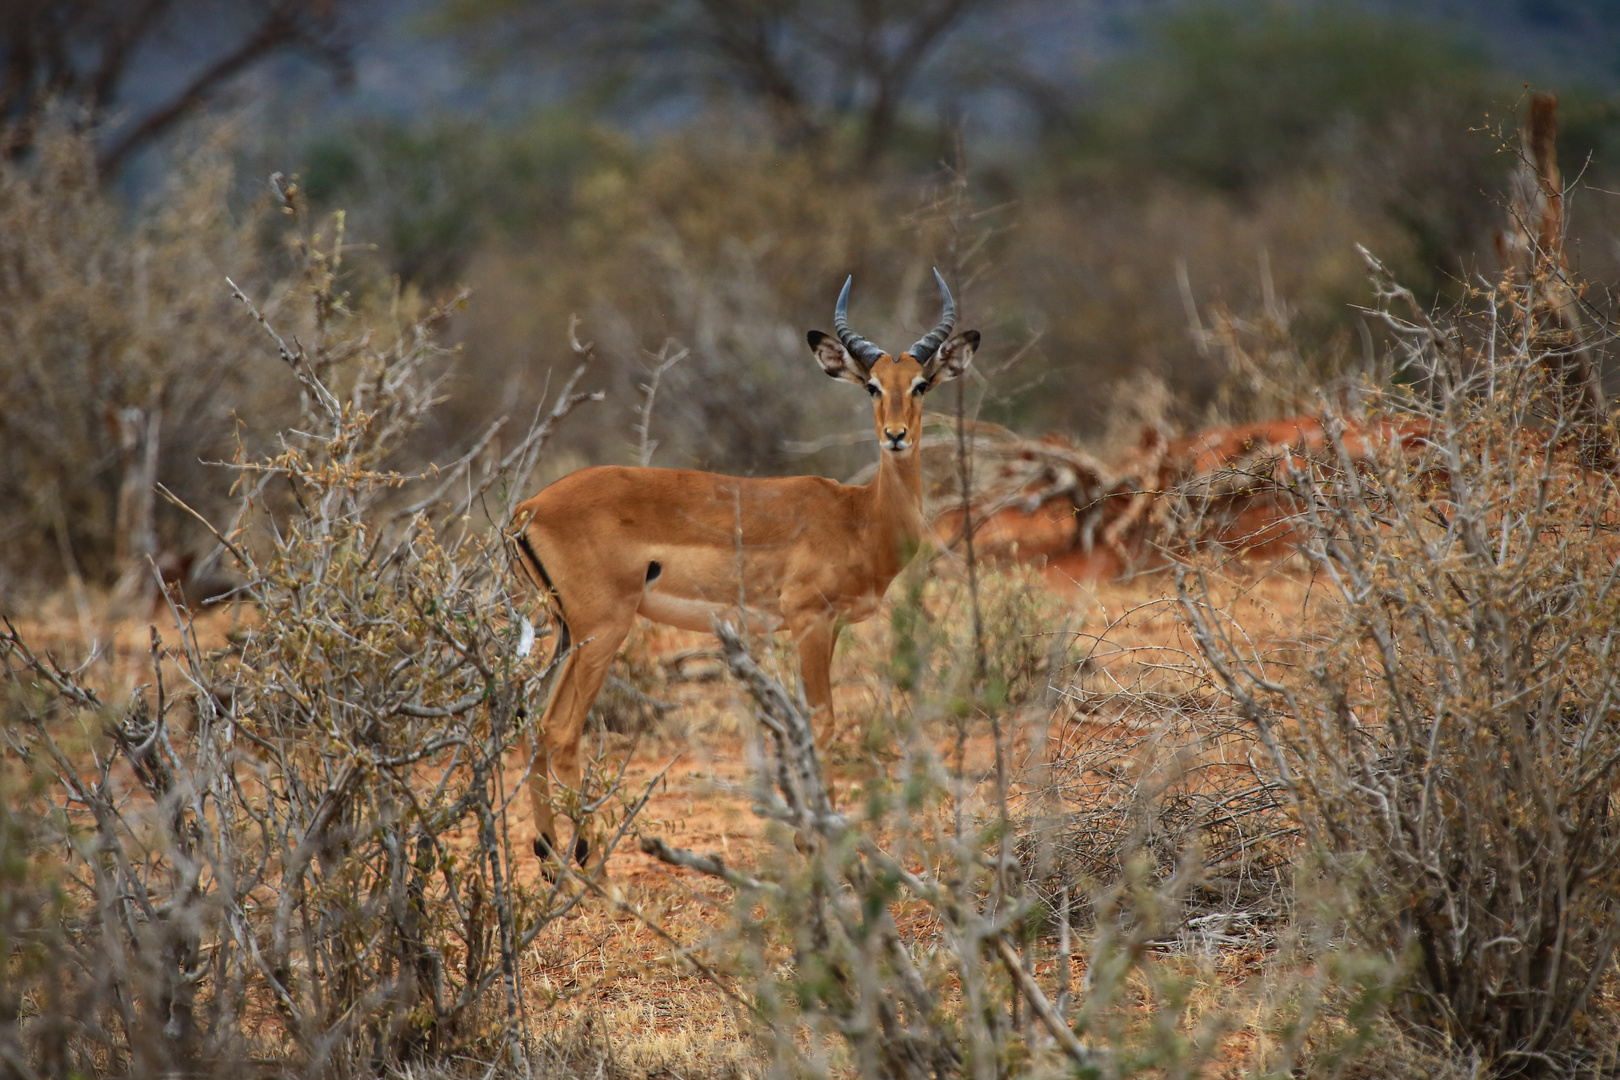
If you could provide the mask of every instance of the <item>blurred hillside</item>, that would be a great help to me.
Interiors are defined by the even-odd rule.
[[[8,150],[0,192],[0,252],[17,270],[0,282],[0,321],[14,347],[0,368],[0,434],[25,449],[3,515],[14,589],[71,561],[94,581],[113,577],[122,498],[150,428],[154,475],[202,508],[218,502],[223,471],[204,468],[286,411],[290,390],[222,283],[226,273],[268,303],[289,284],[264,178],[281,172],[319,215],[340,211],[349,247],[337,272],[354,305],[416,305],[472,288],[450,331],[463,350],[445,388],[451,400],[413,450],[424,461],[460,454],[498,413],[528,411],[570,355],[569,317],[598,345],[607,405],[567,432],[544,477],[586,462],[628,461],[639,387],[661,349],[692,350],[664,379],[651,426],[660,465],[850,476],[867,462],[865,401],[820,377],[802,345],[806,328],[827,328],[839,283],[855,274],[851,319],[864,334],[897,349],[934,322],[929,266],[941,267],[986,343],[969,406],[1027,433],[1056,428],[1090,441],[1134,439],[1143,422],[1185,427],[1311,404],[1250,393],[1246,356],[1290,367],[1294,386],[1320,385],[1375,365],[1383,344],[1356,309],[1370,298],[1354,244],[1376,251],[1426,302],[1445,303],[1497,264],[1493,253],[1527,81],[1559,92],[1573,259],[1588,280],[1615,281],[1620,147],[1620,16],[1600,1],[1365,3],[905,0],[816,4],[803,0],[285,0],[254,6],[175,0],[135,8],[81,0],[16,5],[0,24]],[[182,512],[155,507],[157,547],[193,549],[203,542]],[[76,418],[41,428],[35,402]]]

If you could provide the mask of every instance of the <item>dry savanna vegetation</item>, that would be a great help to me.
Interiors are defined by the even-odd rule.
[[[48,109],[0,169],[0,508],[0,1074],[8,1076],[526,1076],[598,1078],[1148,1076],[1601,1077],[1620,1071],[1620,662],[1620,444],[1602,383],[1613,335],[1604,283],[1578,275],[1552,98],[1538,95],[1509,149],[1497,268],[1414,287],[1403,274],[1433,272],[1377,201],[1432,178],[1397,116],[1378,132],[1389,167],[1347,200],[1313,187],[1327,172],[1220,175],[1249,189],[1242,213],[1166,181],[1142,197],[1133,237],[1112,218],[1081,246],[1065,186],[1030,193],[1034,239],[1009,240],[1008,207],[958,159],[919,196],[889,175],[828,168],[835,131],[767,145],[694,136],[590,148],[566,209],[533,246],[492,243],[456,254],[465,292],[399,258],[412,240],[381,204],[334,210],[343,183],[279,173],[244,197],[227,132],[190,157],[149,211],[128,214],[99,178],[94,133]],[[562,807],[592,841],[586,866],[544,869],[530,849],[526,749],[558,668],[540,603],[511,567],[505,524],[536,486],[588,460],[720,465],[761,472],[865,464],[791,322],[836,267],[875,268],[894,327],[926,321],[924,268],[937,263],[1001,342],[929,406],[925,506],[938,541],[896,579],[877,618],[843,631],[833,665],[840,730],[817,746],[787,644],[719,624],[714,635],[638,626],[592,711],[586,777]],[[1193,260],[1161,260],[1175,312],[1123,308],[1106,330],[1121,347],[1174,331],[1204,391],[1140,372],[1106,403],[1065,400],[1085,379],[1041,350],[1099,335],[1095,308],[1131,295],[1175,219]],[[1254,305],[1200,301],[1194,285],[1232,240],[1307,230],[1310,242],[1260,259]],[[1066,285],[1113,268],[1076,297],[1071,326],[1034,327],[1015,296]],[[1029,432],[1110,412],[1090,436]],[[388,163],[356,153],[345,168],[386,180]],[[1217,167],[1211,150],[1179,146],[1185,169]],[[900,120],[871,113],[885,140],[909,136]],[[1090,199],[1126,181],[1091,175]]]

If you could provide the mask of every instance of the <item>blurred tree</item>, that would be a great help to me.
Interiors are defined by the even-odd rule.
[[[918,98],[919,72],[944,50],[969,15],[1011,5],[1017,0],[447,0],[448,26],[472,40],[498,44],[498,51],[518,50],[526,57],[536,50],[610,92],[722,94],[762,107],[776,134],[790,145],[819,140],[835,129],[853,130],[861,161],[870,162],[884,152],[908,101]]]
[[[93,584],[111,584],[121,577],[139,591],[152,579],[148,556],[197,554],[195,523],[153,493],[157,481],[206,514],[224,513],[232,480],[212,462],[231,459],[246,418],[274,423],[289,417],[294,388],[283,367],[262,361],[265,338],[221,280],[227,272],[253,296],[265,298],[275,274],[261,254],[266,202],[230,206],[232,175],[223,145],[216,142],[192,152],[151,208],[133,213],[101,179],[90,137],[56,113],[41,123],[33,154],[0,160],[0,389],[0,446],[6,447],[6,467],[0,470],[0,609],[13,591],[81,576]]]
[[[312,139],[303,152],[305,190],[318,207],[346,210],[352,234],[376,245],[389,268],[410,283],[432,287],[448,285],[460,277],[470,256],[492,237],[528,236],[544,222],[566,217],[576,172],[612,162],[619,140],[570,109],[540,109],[512,123],[477,123],[463,116],[438,115],[401,120],[376,116],[336,122]]]
[[[0,8],[0,148],[14,156],[30,150],[43,112],[56,101],[80,109],[87,124],[106,123],[118,107],[127,105],[128,81],[143,51],[183,32],[189,47],[196,45],[187,77],[160,99],[114,125],[97,150],[101,175],[109,175],[131,154],[201,107],[233,77],[277,52],[300,50],[313,56],[346,80],[350,74],[350,28],[344,23],[345,0],[7,0]]]
[[[1462,130],[1481,121],[1501,83],[1482,55],[1428,23],[1382,15],[1355,5],[1284,4],[1266,0],[1222,4],[1201,0],[1149,25],[1141,48],[1117,59],[1098,73],[1098,93],[1087,101],[1086,150],[1131,170],[1165,173],[1224,191],[1247,192],[1292,168],[1356,154],[1392,120],[1440,104]]]
[[[1083,183],[1110,179],[1132,185],[1148,177],[1222,195],[1252,208],[1270,191],[1307,183],[1325,183],[1369,214],[1397,223],[1410,240],[1411,259],[1400,264],[1401,276],[1432,296],[1468,270],[1494,230],[1493,208],[1481,194],[1501,189],[1500,141],[1485,134],[1493,116],[1508,117],[1520,88],[1456,33],[1417,18],[1384,14],[1363,5],[1295,4],[1268,0],[1196,1],[1144,27],[1141,45],[1101,68],[1068,137],[1054,143],[1071,176]]]

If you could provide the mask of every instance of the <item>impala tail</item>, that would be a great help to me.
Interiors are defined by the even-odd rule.
[[[513,561],[522,566],[526,577],[546,604],[549,612],[557,627],[557,640],[553,655],[562,656],[571,645],[570,630],[564,614],[561,598],[552,580],[527,535],[527,527],[529,520],[526,516],[521,524],[506,536]]]

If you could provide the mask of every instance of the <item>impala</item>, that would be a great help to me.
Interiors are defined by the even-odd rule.
[[[798,651],[803,688],[818,741],[825,743],[834,730],[830,667],[839,628],[874,615],[889,584],[915,553],[925,533],[919,455],[923,396],[937,384],[963,374],[980,342],[976,330],[950,337],[955,311],[949,289],[935,271],[944,311],[937,326],[908,350],[894,357],[850,330],[846,319],[851,280],[846,280],[834,311],[836,339],[816,330],[808,333],[809,347],[825,374],[861,386],[871,397],[881,462],[875,480],[857,487],[818,477],[740,478],[699,471],[638,467],[593,467],[575,471],[516,507],[510,536],[527,577],[543,596],[556,627],[556,655],[564,658],[540,726],[542,749],[533,760],[529,786],[537,828],[535,851],[545,859],[556,849],[549,779],[576,789],[580,781],[579,742],[589,709],[637,613],[655,622],[707,632],[718,618],[737,619],[753,631],[788,630]],[[589,846],[577,839],[573,855],[584,864]]]

